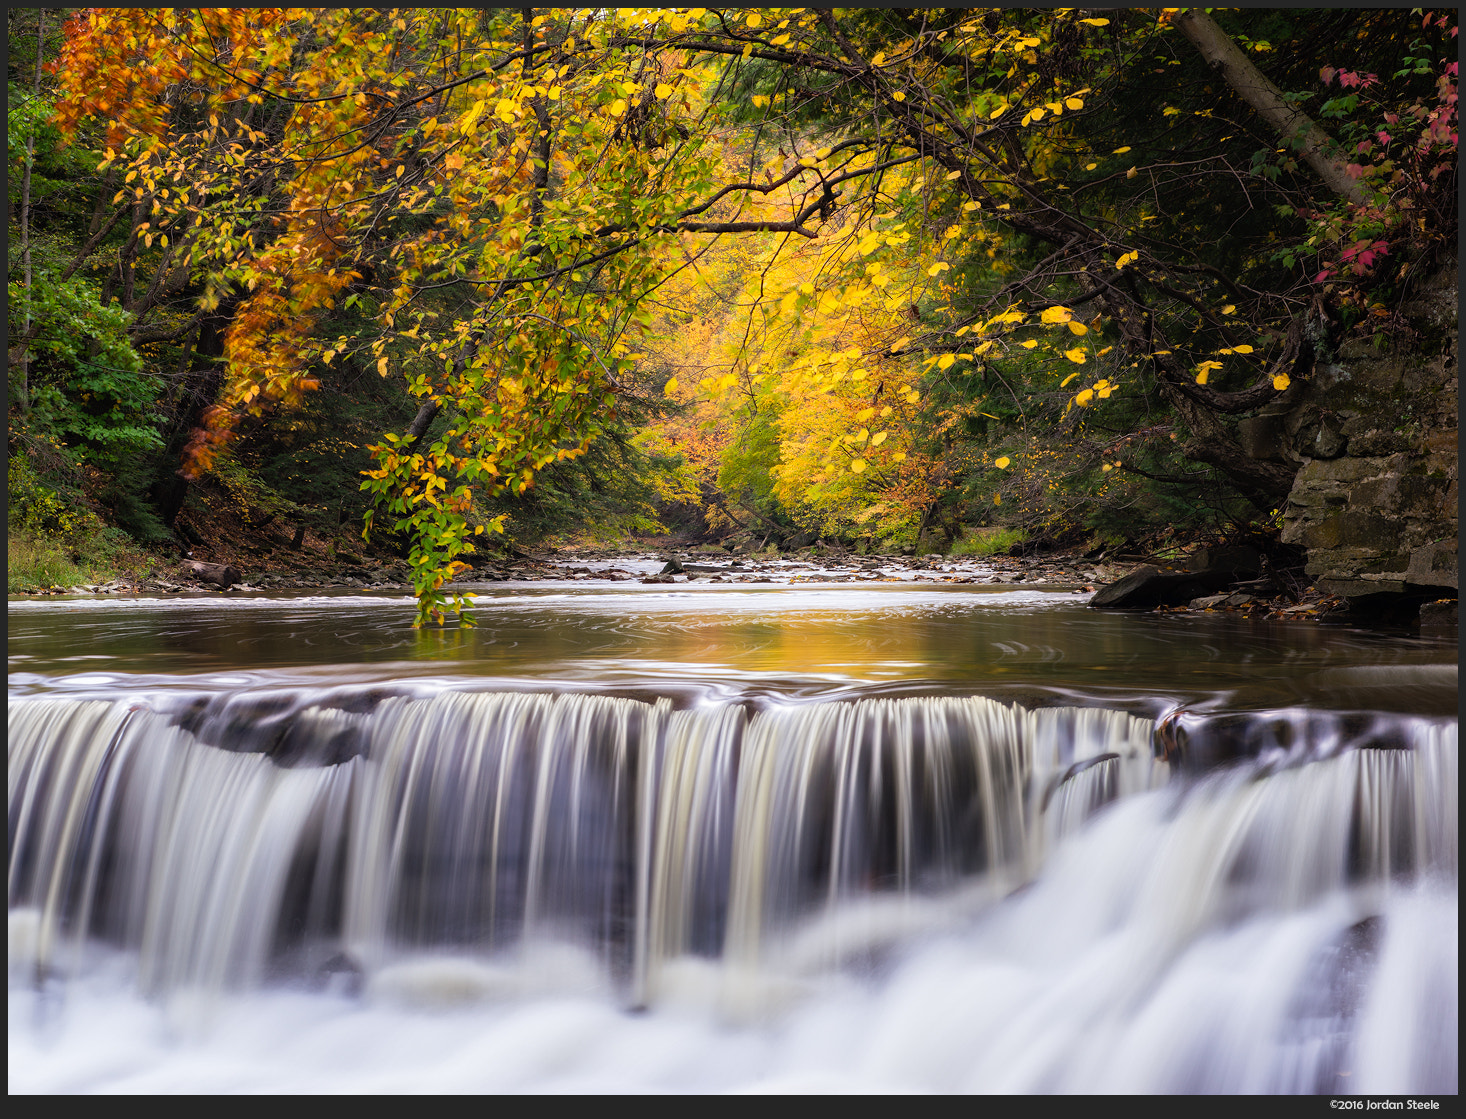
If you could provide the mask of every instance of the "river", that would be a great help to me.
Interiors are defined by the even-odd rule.
[[[392,593],[12,600],[9,613],[10,1087],[12,1092],[558,1091],[1455,1092],[1457,1083],[1457,696],[1454,640],[1232,617],[1091,612],[1081,592],[1008,586],[619,584],[595,580],[482,588],[475,629],[412,630],[412,601]]]

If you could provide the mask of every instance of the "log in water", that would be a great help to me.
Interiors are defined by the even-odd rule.
[[[1218,768],[1209,751],[1228,726],[1179,715],[1165,725],[1105,707],[1034,709],[973,696],[691,703],[560,692],[334,690],[247,695],[139,692],[100,698],[11,697],[9,734],[11,1089],[486,1090],[865,1089],[869,1090],[1455,1092],[1457,748],[1454,720],[1282,711],[1255,716],[1242,757]]]

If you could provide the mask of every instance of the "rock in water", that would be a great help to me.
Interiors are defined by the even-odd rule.
[[[1101,588],[1090,601],[1089,605],[1094,608],[1123,609],[1149,609],[1159,605],[1182,605],[1215,589],[1193,572],[1177,571],[1164,571],[1155,565],[1142,565],[1117,581]]]
[[[225,589],[242,581],[242,574],[232,566],[193,560],[184,562],[184,569],[199,579]]]

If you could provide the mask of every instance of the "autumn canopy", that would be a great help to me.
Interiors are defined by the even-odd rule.
[[[1190,9],[111,9],[83,9],[66,22],[44,79],[60,146],[94,152],[95,216],[76,250],[96,313],[120,303],[132,345],[188,346],[177,366],[218,370],[176,418],[170,453],[184,483],[220,468],[244,432],[286,423],[321,391],[366,373],[401,387],[412,406],[366,446],[367,533],[406,534],[423,621],[464,606],[446,587],[475,548],[503,533],[517,500],[619,444],[645,464],[658,500],[696,503],[714,526],[911,540],[939,525],[1004,512],[1065,529],[1102,529],[1084,509],[1206,498],[1229,516],[1269,516],[1288,492],[1292,470],[1249,453],[1238,424],[1289,397],[1340,328],[1388,329],[1391,303],[1455,236],[1455,13],[1392,11],[1224,13]],[[20,357],[24,390],[41,386],[43,332],[25,319],[35,357]],[[43,279],[28,272],[21,298],[38,307]]]

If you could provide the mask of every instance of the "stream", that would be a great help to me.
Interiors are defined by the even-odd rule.
[[[1455,639],[1213,615],[1092,612],[1082,590],[1009,584],[634,583],[578,581],[478,586],[475,628],[412,629],[413,601],[399,591],[47,598],[9,603],[9,1083],[11,1092],[930,1092],[1454,1093],[1457,1089],[1458,937],[1457,657]]]

